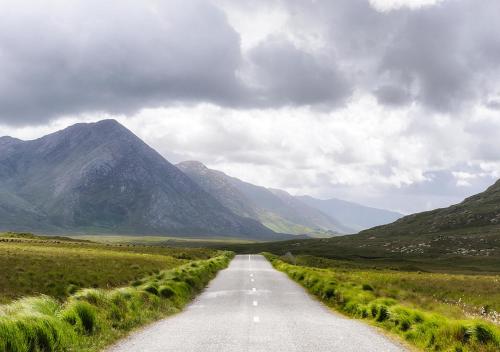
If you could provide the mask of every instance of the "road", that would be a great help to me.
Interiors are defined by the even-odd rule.
[[[334,351],[345,352],[378,352],[405,351],[402,347],[379,334],[372,328],[360,322],[346,318],[331,311],[312,297],[300,286],[291,280],[284,274],[274,269],[266,259],[259,255],[238,255],[231,263],[228,268],[220,272],[204,292],[189,305],[183,312],[155,323],[121,341],[108,352],[163,352],[167,351],[212,352],[233,351],[264,352],[287,351],[330,352]]]

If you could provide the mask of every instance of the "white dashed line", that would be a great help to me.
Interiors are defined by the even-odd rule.
[[[252,288],[252,291],[255,292],[256,292],[256,288]]]
[[[252,282],[256,281],[252,278],[251,281]]]
[[[258,304],[258,302],[254,300],[253,302],[253,306],[257,306]]]
[[[258,323],[260,320],[261,319],[257,316],[254,316],[253,318],[253,322]]]
[[[254,276],[252,272],[250,275],[250,277],[253,277]]]

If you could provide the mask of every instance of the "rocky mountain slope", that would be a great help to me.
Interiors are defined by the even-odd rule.
[[[23,141],[8,137],[0,137],[0,230],[73,233],[105,233],[170,234],[200,236],[212,235],[259,239],[282,238],[251,218],[236,215],[224,206],[132,133],[114,120],[104,120],[96,123],[75,125],[60,131],[32,141]]]
[[[284,191],[257,186],[227,175],[222,172],[210,169],[198,161],[187,161],[177,164],[177,167],[190,177],[204,189],[224,205],[239,215],[256,219],[272,230],[279,232],[298,234],[307,234],[315,236],[324,236],[353,232],[350,228],[346,227],[335,219],[308,205]]]
[[[441,233],[467,233],[479,231],[486,232],[500,231],[500,180],[483,192],[465,199],[461,203],[445,208],[409,215],[402,218],[393,223],[386,225],[372,228],[372,229],[362,232],[362,234],[376,234],[386,236],[410,236]]]

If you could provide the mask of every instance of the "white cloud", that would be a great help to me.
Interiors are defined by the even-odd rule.
[[[499,68],[498,1],[448,0],[338,0],[334,1],[202,0],[167,2],[148,0],[147,5],[132,1],[118,7],[121,21],[114,25],[106,20],[116,3],[97,11],[97,2],[80,2],[80,12],[62,2],[51,2],[52,6],[21,6],[11,0],[11,16],[0,22],[0,47],[11,53],[0,57],[0,66],[6,74],[0,80],[0,91],[4,89],[0,133],[30,140],[79,121],[93,121],[111,117],[119,120],[173,162],[194,159],[248,181],[301,194],[308,193],[325,198],[334,196],[408,212],[446,205],[478,192],[500,175]],[[44,40],[31,39],[43,32]],[[153,46],[144,38],[156,38]]]
[[[406,7],[408,8],[415,9],[427,6],[435,5],[445,0],[368,0],[373,7],[382,12],[394,10]]]

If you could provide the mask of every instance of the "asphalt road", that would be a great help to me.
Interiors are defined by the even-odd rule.
[[[256,352],[287,351],[330,352],[334,351],[345,352],[378,352],[405,351],[402,347],[389,340],[370,327],[332,312],[318,301],[308,295],[305,290],[282,273],[274,269],[266,259],[259,255],[241,255],[235,257],[228,268],[220,272],[203,293],[181,313],[153,324],[121,341],[110,349],[109,352],[190,351],[202,352],[243,351]]]

